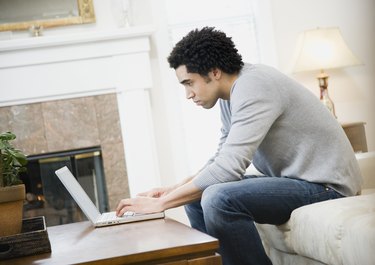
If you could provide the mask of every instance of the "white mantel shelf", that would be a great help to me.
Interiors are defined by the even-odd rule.
[[[91,58],[96,58],[141,52],[148,52],[150,49],[149,42],[149,38],[154,30],[152,26],[146,26],[101,32],[83,32],[78,34],[51,36],[32,37],[24,39],[16,39],[0,41],[0,69],[4,68],[19,67],[30,65],[44,64],[67,61],[81,60]]]
[[[48,47],[56,46],[77,44],[91,42],[135,38],[135,37],[150,36],[155,30],[153,26],[144,26],[140,27],[134,27],[112,30],[113,31],[91,32],[81,32],[73,34],[68,35],[68,34],[61,35],[47,36],[24,38],[5,40],[0,41],[0,52],[21,50],[28,49]]]
[[[152,87],[152,78],[150,56],[150,38],[155,28],[145,26],[102,32],[87,32],[71,35],[48,36],[0,41],[0,107],[11,106],[72,98],[92,96],[109,93],[116,93],[120,117],[130,191],[131,196],[158,185],[160,181],[158,165],[156,154],[152,114],[149,96],[149,91]]]
[[[105,32],[94,32],[70,35],[48,36],[0,41],[0,105],[5,106],[39,102],[56,99],[101,94],[107,91],[119,91],[139,89],[150,89],[152,86],[149,54],[150,50],[150,37],[153,31],[153,27],[136,27]],[[1,93],[6,88],[8,93]]]

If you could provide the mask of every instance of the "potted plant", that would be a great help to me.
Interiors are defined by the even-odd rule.
[[[20,150],[14,148],[10,141],[14,140],[17,137],[11,132],[0,133],[0,225],[0,237],[17,234],[21,232],[22,226],[23,205],[25,197],[25,186],[19,178],[19,173],[26,171],[27,158]]]

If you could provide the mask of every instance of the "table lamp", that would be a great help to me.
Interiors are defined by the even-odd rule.
[[[323,69],[339,68],[361,64],[361,63],[350,50],[346,44],[340,32],[339,28],[335,27],[330,28],[319,28],[305,31],[301,34],[299,43],[297,46],[297,55],[294,67],[292,72],[313,71],[315,70],[320,72],[317,76],[320,88],[320,100],[330,111],[334,116],[336,118],[334,103],[330,98],[328,92],[328,75]]]

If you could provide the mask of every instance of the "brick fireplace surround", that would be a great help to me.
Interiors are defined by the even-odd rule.
[[[109,203],[111,210],[115,207],[120,199],[129,196],[129,191],[122,138],[116,97],[116,93],[102,95],[70,99],[57,100],[45,102],[5,107],[0,108],[0,131],[12,131],[18,136],[14,143],[17,148],[21,149],[28,155],[38,154],[90,147],[100,145],[102,149],[103,162],[109,198]]]

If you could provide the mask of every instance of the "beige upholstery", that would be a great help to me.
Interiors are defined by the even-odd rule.
[[[371,193],[375,193],[375,152],[368,152],[366,153],[362,153],[356,154],[357,159],[360,167],[363,179],[363,185],[362,194]]]
[[[320,264],[339,265],[375,265],[375,152],[356,154],[360,167],[364,182],[361,195],[317,203],[299,208],[294,210],[289,221],[281,226],[265,225],[257,225],[265,246],[274,265],[280,265],[307,264],[316,265]]]

